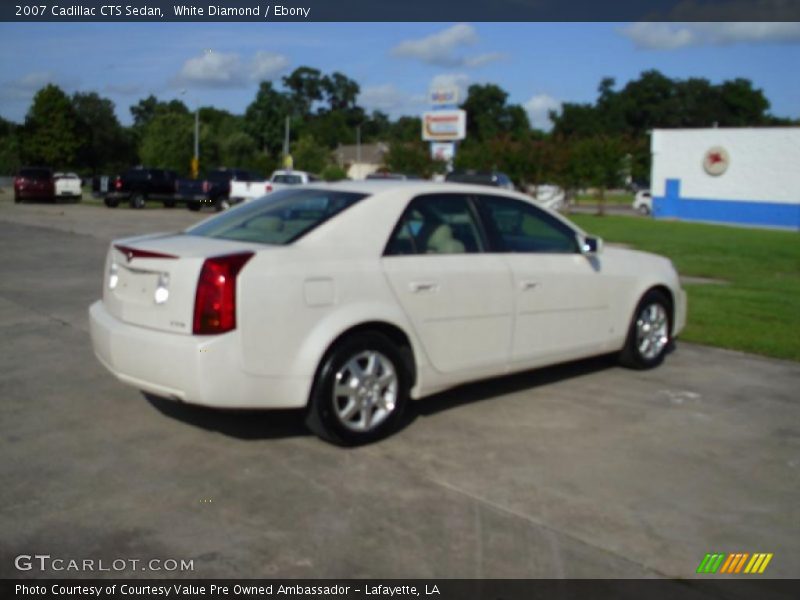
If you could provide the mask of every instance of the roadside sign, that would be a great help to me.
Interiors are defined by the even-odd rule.
[[[293,158],[290,154],[286,154],[283,160],[283,165],[284,169],[288,170],[292,170],[293,168]]]
[[[450,87],[444,87],[433,89],[430,92],[429,97],[431,105],[435,108],[454,107],[458,105],[459,97],[459,91],[457,87],[454,86]]]
[[[197,158],[192,158],[190,165],[191,175],[192,178],[195,179],[198,177],[199,173],[199,159]]]
[[[423,113],[422,126],[422,138],[426,141],[455,141],[464,139],[466,136],[466,112],[462,110],[440,110]]]
[[[455,143],[451,142],[431,142],[431,157],[435,160],[443,161],[449,163],[452,161],[455,155]]]

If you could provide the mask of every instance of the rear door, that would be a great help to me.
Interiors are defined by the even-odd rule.
[[[419,196],[411,201],[391,237],[382,260],[384,272],[399,302],[412,324],[434,368],[443,373],[452,373],[487,367],[503,370],[509,358],[513,315],[510,270],[501,256],[486,253],[476,214],[468,197],[462,194],[437,194]]]

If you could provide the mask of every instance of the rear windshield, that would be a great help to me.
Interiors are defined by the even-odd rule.
[[[284,174],[280,174],[273,176],[272,181],[276,183],[295,185],[302,184],[303,180],[300,175]]]
[[[237,207],[187,230],[187,234],[213,238],[277,245],[286,245],[298,239],[322,223],[331,218],[365,197],[365,194],[304,188],[278,191],[254,201]]]
[[[49,179],[53,176],[49,169],[39,168],[26,168],[19,171],[19,176],[27,179],[38,180],[44,180]]]

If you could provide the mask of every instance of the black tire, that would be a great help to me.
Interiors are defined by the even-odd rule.
[[[214,208],[216,212],[221,212],[230,208],[230,204],[226,197],[218,197],[214,202]]]
[[[15,193],[14,198],[14,203],[17,204],[21,203],[22,201],[18,194]]]
[[[165,200],[164,203],[163,202],[165,208],[173,208],[176,206],[176,202],[173,200]]]
[[[650,215],[650,208],[646,205],[640,205],[637,210],[637,211],[641,216],[645,216],[645,217]]]
[[[136,193],[132,196],[129,202],[130,207],[134,209],[141,209],[145,208],[146,202],[145,197],[141,194]]]
[[[191,211],[195,212],[200,211],[201,207],[201,203],[194,201],[187,203],[187,208]]]
[[[410,379],[409,372],[400,349],[388,338],[378,332],[363,332],[351,335],[336,344],[326,355],[316,375],[307,411],[306,424],[310,430],[324,440],[343,446],[354,446],[373,442],[390,434],[398,428],[409,400]],[[334,396],[334,387],[337,375],[346,374],[358,381],[360,385],[352,385],[352,396]],[[361,430],[356,430],[359,419],[348,421],[342,414],[352,402],[361,407],[353,417],[366,415],[376,423]],[[356,362],[364,368],[369,368],[370,356],[375,356],[375,366],[370,374],[362,373],[363,379],[359,379],[348,365]],[[383,400],[390,403],[388,409]],[[385,376],[389,381],[380,381]]]
[[[105,205],[109,208],[117,208],[119,205],[119,200],[115,199],[113,199],[105,198],[104,201]]]
[[[642,370],[655,367],[662,363],[666,354],[672,346],[672,336],[673,308],[672,303],[666,294],[658,290],[650,290],[642,298],[638,304],[632,318],[625,345],[619,356],[620,363],[629,368]]]

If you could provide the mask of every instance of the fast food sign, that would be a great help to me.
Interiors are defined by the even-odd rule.
[[[464,139],[466,136],[466,112],[462,110],[439,110],[423,113],[422,124],[422,138],[426,141],[455,141]]]

